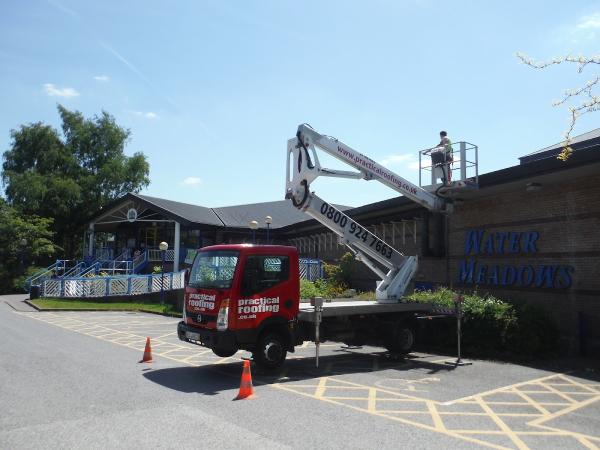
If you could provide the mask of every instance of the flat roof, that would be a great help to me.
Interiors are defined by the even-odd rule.
[[[570,146],[574,152],[595,147],[600,145],[600,128],[598,128],[571,138]],[[519,158],[521,164],[524,164],[542,159],[555,157],[561,152],[564,147],[564,140],[562,142],[549,146],[529,154],[523,156]]]

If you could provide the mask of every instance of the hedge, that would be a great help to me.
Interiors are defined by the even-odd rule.
[[[476,293],[464,294],[462,333],[462,349],[467,354],[482,356],[544,356],[556,352],[558,344],[558,328],[550,316],[543,309],[533,306],[512,304],[490,295],[482,296]],[[434,321],[424,327],[422,339],[427,343],[449,348],[456,346],[456,321]],[[455,293],[449,289],[443,288],[436,291],[419,291],[407,296],[410,301],[429,303],[453,308]]]

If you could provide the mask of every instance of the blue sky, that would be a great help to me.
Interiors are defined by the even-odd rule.
[[[418,150],[437,144],[439,130],[446,129],[453,140],[466,140],[480,146],[480,173],[518,164],[518,157],[559,141],[568,123],[567,110],[550,106],[565,89],[579,86],[595,75],[591,72],[577,73],[575,67],[556,67],[542,71],[523,66],[514,55],[519,50],[540,60],[566,54],[599,54],[600,38],[600,2],[572,1],[471,1],[435,2],[431,0],[313,1],[122,1],[27,0],[0,3],[0,150],[10,147],[10,129],[38,120],[58,127],[57,102],[90,116],[105,109],[133,134],[125,152],[143,151],[149,158],[151,183],[145,194],[212,207],[283,199],[284,194],[286,141],[293,136],[299,123],[307,122],[322,133],[332,135],[413,182],[419,178],[415,163]],[[375,182],[318,179],[311,187],[322,197],[331,202],[356,206],[393,197],[397,193]],[[598,127],[600,115],[582,116],[575,134]],[[324,158],[324,165],[347,169],[343,164]]]

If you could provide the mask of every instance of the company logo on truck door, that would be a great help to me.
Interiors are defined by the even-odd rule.
[[[214,309],[215,303],[216,295],[200,294],[190,294],[188,302],[189,306],[208,309]]]
[[[268,312],[279,312],[280,304],[279,297],[275,297],[271,298],[243,299],[238,299],[238,312],[240,319],[253,318],[257,317],[253,314]],[[252,314],[248,317],[247,314]]]

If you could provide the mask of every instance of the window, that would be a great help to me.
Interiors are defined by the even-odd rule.
[[[243,296],[250,296],[256,294],[272,287],[288,279],[289,277],[289,258],[286,256],[260,256],[256,255],[247,257],[244,273],[241,292]]]
[[[190,273],[189,286],[197,288],[206,288],[221,289],[230,288],[235,273],[235,269],[238,259],[238,252],[232,251],[213,251],[209,252],[199,252],[196,257]]]

